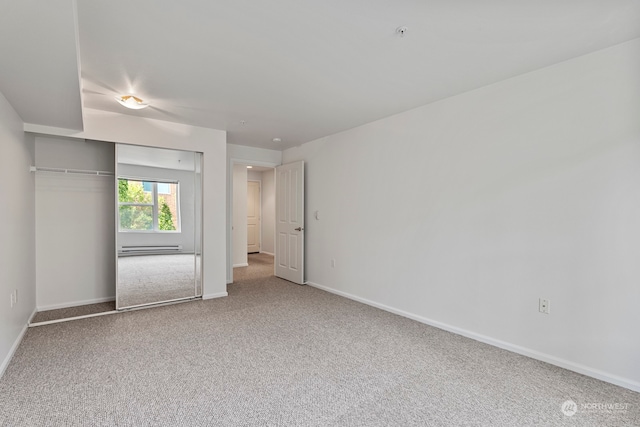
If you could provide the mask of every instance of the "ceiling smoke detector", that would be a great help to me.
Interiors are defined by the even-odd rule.
[[[404,37],[405,35],[408,31],[408,27],[404,26],[401,26],[396,29],[396,33],[400,35],[400,37]]]
[[[124,95],[115,97],[116,101],[117,101],[122,105],[130,109],[134,109],[136,110],[145,108],[149,106],[149,104],[144,102],[143,100],[135,96],[131,95]]]

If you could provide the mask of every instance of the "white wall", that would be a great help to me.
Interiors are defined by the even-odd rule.
[[[227,144],[227,155],[229,159],[234,159],[245,162],[245,164],[248,164],[260,166],[271,166],[272,164],[279,165],[282,160],[282,153],[281,151],[231,144]]]
[[[247,169],[247,180],[250,181],[262,181],[262,172],[249,169]]]
[[[182,245],[184,253],[194,253],[195,235],[194,225],[195,217],[195,171],[190,171],[125,164],[118,164],[118,176],[124,176],[141,178],[175,180],[179,181],[180,213],[181,228],[179,232],[156,233],[140,232],[118,232],[118,247],[125,245]]]
[[[266,253],[275,254],[275,170],[262,171],[262,220],[261,224],[262,230],[262,242],[261,251]]]
[[[245,165],[239,164],[233,165],[233,223],[232,227],[233,239],[233,265],[236,267],[247,265],[247,170]]]
[[[80,131],[28,124],[24,124],[25,131],[35,133],[146,146],[203,152],[203,299],[226,295],[227,261],[226,203],[227,179],[226,133],[223,131],[96,110],[83,108],[85,129]]]
[[[115,197],[114,177],[108,176],[70,175],[57,173],[37,172],[36,177],[36,277],[38,311],[105,301],[115,297]],[[91,170],[114,171],[114,144],[65,138],[35,136],[35,164],[40,167],[48,167]]]
[[[640,391],[640,309],[640,185],[640,39],[584,56],[284,151],[283,162],[306,160],[306,272],[311,282],[421,320]],[[538,312],[539,297],[551,300],[551,315]],[[313,219],[313,211],[320,210],[320,220]],[[330,259],[336,259],[336,268],[330,268]]]
[[[4,225],[0,229],[0,376],[2,375],[26,328],[28,322],[36,307],[35,284],[35,216],[34,212],[35,198],[33,174],[29,172],[29,166],[33,165],[34,149],[34,136],[23,134],[23,122],[1,92],[0,94],[0,182],[0,198],[1,202],[0,223]],[[10,308],[10,293],[17,289],[17,304]]]

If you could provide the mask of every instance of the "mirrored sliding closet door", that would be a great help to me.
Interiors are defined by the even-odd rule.
[[[194,298],[202,295],[201,273],[202,197],[201,153],[120,144],[116,146],[116,229],[117,264],[116,309],[122,309]]]

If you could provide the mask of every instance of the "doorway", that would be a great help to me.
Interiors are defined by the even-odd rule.
[[[261,199],[261,181],[248,180],[247,185],[247,253],[252,254],[259,253],[261,248],[261,210],[262,206]]]
[[[230,204],[232,208],[231,216],[231,271],[229,283],[233,282],[235,273],[241,273],[242,269],[259,259],[262,266],[264,261],[272,258],[275,252],[275,169],[271,167],[237,161],[231,164],[231,193],[232,199]],[[253,255],[261,255],[260,258]]]

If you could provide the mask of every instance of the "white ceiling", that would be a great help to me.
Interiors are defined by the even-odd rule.
[[[72,128],[81,126],[80,106],[227,130],[229,143],[276,149],[286,148],[606,47],[640,37],[640,2],[636,0],[495,0],[473,1],[419,0],[274,0],[267,2],[240,0],[183,0],[178,2],[149,0],[76,1],[66,0],[2,2],[0,23],[0,89],[26,122]],[[113,96],[132,92],[153,105],[138,111],[127,110],[114,101]],[[404,38],[394,32],[401,24],[409,28]],[[271,142],[274,137],[283,138],[281,143]],[[77,33],[73,22],[77,12]],[[81,77],[78,82],[78,61]]]

